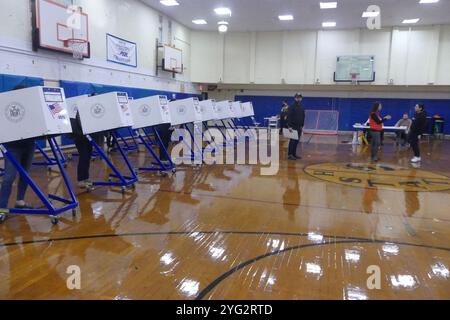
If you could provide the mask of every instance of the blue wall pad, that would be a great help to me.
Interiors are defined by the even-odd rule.
[[[394,118],[385,125],[394,125],[401,118],[404,113],[408,113],[411,118],[414,114],[414,108],[417,103],[424,103],[429,117],[438,114],[446,119],[445,133],[450,135],[450,100],[436,99],[388,99],[366,98],[313,98],[303,97],[303,104],[306,110],[335,110],[340,112],[339,127],[339,131],[353,131],[352,124],[359,123],[363,123],[367,120],[372,106],[374,102],[378,101],[383,104],[383,115],[389,114]],[[267,96],[258,96],[236,95],[235,101],[249,102],[253,102],[257,122],[264,123],[264,118],[280,114],[280,112],[283,100],[288,100],[289,105],[293,103],[293,97]]]

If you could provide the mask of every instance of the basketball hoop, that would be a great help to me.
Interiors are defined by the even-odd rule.
[[[69,48],[72,50],[74,59],[83,60],[84,56],[84,53],[88,47],[88,41],[81,39],[71,38],[73,39],[68,39],[64,41],[64,46]]]
[[[360,73],[353,72],[355,73],[350,73],[352,81],[352,84],[358,84],[358,75],[359,77]]]

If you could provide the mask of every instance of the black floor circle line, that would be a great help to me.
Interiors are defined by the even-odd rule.
[[[197,231],[193,230],[191,231],[171,231],[149,232],[129,233],[107,234],[89,235],[68,237],[56,238],[41,239],[25,241],[5,243],[0,243],[0,247],[9,247],[23,245],[37,244],[57,242],[96,239],[109,238],[143,236],[154,236],[173,235],[188,236],[194,234],[217,234],[252,235],[283,236],[306,237],[311,233],[272,232],[256,231],[215,230],[213,231]],[[354,237],[334,235],[322,235],[324,239],[333,240],[333,239],[346,240],[374,243],[386,243],[409,246],[446,251],[450,252],[450,248],[446,247],[442,247],[424,244],[419,244],[395,241],[387,240],[373,239],[358,237]]]
[[[195,300],[202,300],[216,287],[222,282],[235,273],[249,265],[259,261],[263,259],[287,252],[297,250],[313,247],[338,244],[359,243],[367,243],[371,244],[378,243],[390,243],[400,245],[429,248],[441,250],[445,250],[450,252],[450,248],[436,247],[425,245],[418,245],[406,243],[398,242],[389,242],[380,240],[362,239],[349,239],[347,240],[331,241],[325,242],[304,244],[283,249],[267,253],[241,263],[233,268],[224,273],[213,281],[204,289],[198,294]]]

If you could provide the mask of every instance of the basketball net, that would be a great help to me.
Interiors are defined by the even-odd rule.
[[[84,53],[88,45],[88,41],[81,39],[69,39],[65,41],[65,46],[71,49],[73,54],[73,59],[83,60],[84,56]]]
[[[352,81],[352,84],[358,84],[358,76],[361,74],[359,73],[350,73]]]

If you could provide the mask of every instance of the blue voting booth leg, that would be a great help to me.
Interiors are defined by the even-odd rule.
[[[138,178],[136,173],[133,168],[124,150],[118,142],[116,134],[117,133],[111,132],[112,137],[117,146],[118,149],[130,172],[130,176],[126,176],[121,173],[108,157],[101,147],[92,139],[90,135],[86,136],[91,144],[97,152],[102,159],[106,162],[108,166],[113,172],[113,174],[110,174],[108,181],[102,182],[93,182],[92,185],[95,186],[117,186],[122,188],[122,193],[126,193],[126,187],[131,186],[133,189],[138,181]]]
[[[234,132],[234,129],[230,127],[228,127],[224,121],[225,120],[221,120],[225,133],[222,132],[225,140],[224,141],[224,145],[230,147],[235,145],[235,137],[233,136],[230,137],[229,129],[233,130]],[[217,127],[220,131],[220,127],[218,126]]]
[[[209,148],[207,147],[203,148],[203,156],[205,152],[217,153],[220,152],[220,151],[223,146],[221,146],[214,140],[213,142],[213,134],[211,133],[209,128],[207,122],[203,122],[202,125],[202,131],[201,133],[204,141],[208,141],[212,144]],[[209,136],[209,139],[206,135],[207,132]]]
[[[76,216],[76,208],[79,206],[76,197],[60,159],[59,160],[57,149],[53,139],[48,138],[48,142],[52,153],[55,158],[56,163],[60,170],[65,185],[70,196],[69,200],[53,194],[45,195],[40,189],[27,172],[15,158],[8,151],[2,144],[0,146],[5,158],[9,160],[28,184],[41,201],[44,207],[39,209],[27,209],[5,208],[0,208],[0,222],[4,222],[7,214],[17,214],[40,215],[47,215],[50,217],[53,224],[57,224],[59,220],[59,215],[72,209],[72,214]],[[63,207],[57,208],[53,205],[53,202],[59,203],[64,205]]]
[[[169,164],[165,164],[156,154],[153,150],[151,145],[149,141],[152,141],[147,131],[143,128],[144,136],[140,130],[137,130],[138,137],[141,142],[150,153],[156,162],[154,166],[148,167],[140,167],[139,170],[142,171],[156,171],[161,172],[172,171],[174,174],[176,170],[175,165],[170,156],[159,135],[158,131],[154,128],[152,128],[159,147],[165,154],[168,160]]]
[[[122,149],[127,152],[132,152],[134,151],[139,152],[139,146],[136,140],[134,131],[130,128],[128,128],[129,133],[132,140],[131,143],[128,143],[128,142],[121,133],[120,133],[118,129],[116,132],[118,138],[122,143],[123,144]],[[116,151],[117,151],[119,147],[115,147],[111,150]]]
[[[155,141],[154,142],[150,135],[151,133],[148,131],[151,129],[147,128],[143,128],[142,131],[147,139],[147,143],[152,146],[156,146],[158,144]],[[152,128],[153,129],[156,131],[156,129]],[[141,143],[142,145],[142,142]]]
[[[43,149],[37,142],[36,146],[38,150],[44,158],[44,161],[40,162],[33,162],[33,165],[38,166],[45,166],[49,167],[50,170],[52,166],[56,166],[58,165],[57,160],[58,159],[64,167],[67,167],[67,162],[68,162],[55,138],[53,137],[48,139],[52,141],[52,142],[56,149],[56,154],[54,158],[48,156],[46,152]]]

